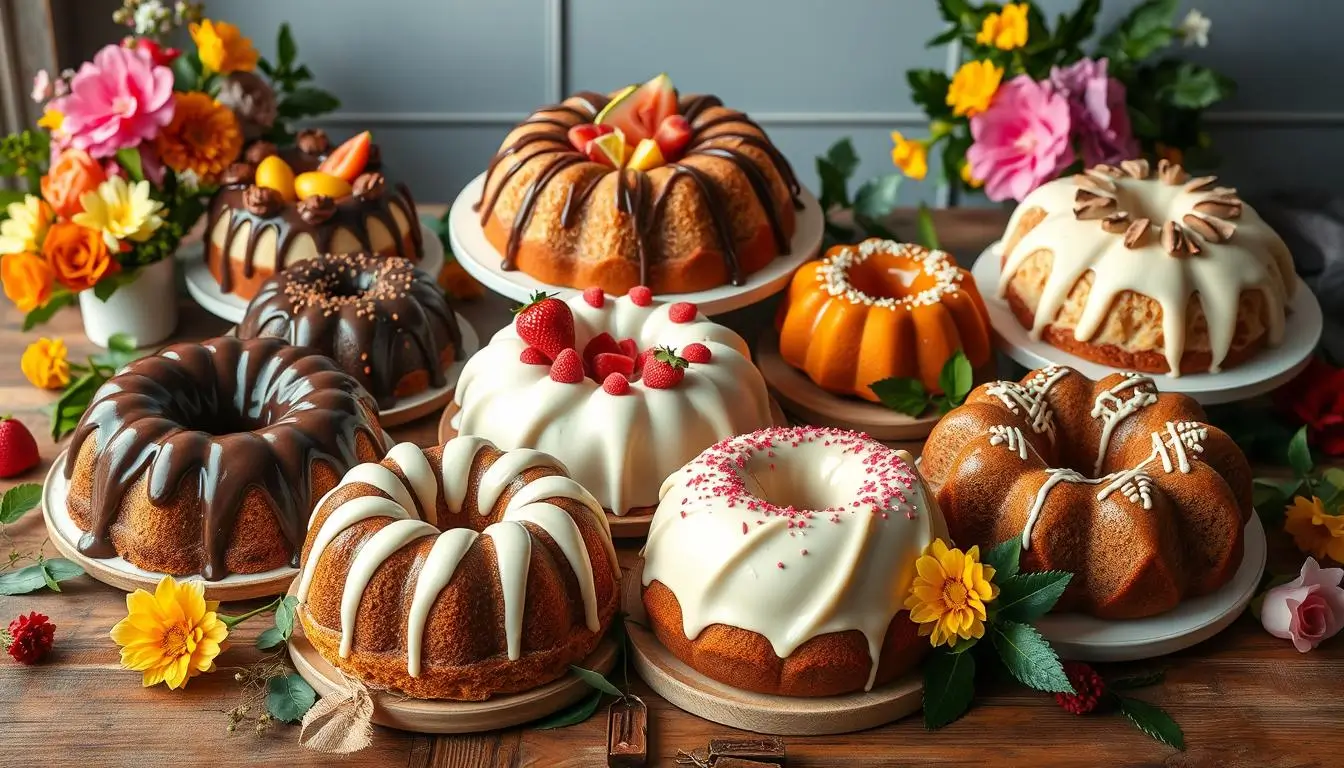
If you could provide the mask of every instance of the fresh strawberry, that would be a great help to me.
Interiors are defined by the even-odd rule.
[[[691,363],[700,364],[709,363],[711,359],[711,352],[707,346],[699,342],[695,342],[687,345],[681,349],[681,355],[687,362]]]
[[[559,353],[550,369],[550,378],[558,383],[575,384],[582,382],[585,378],[582,363],[576,350],[568,347]]]
[[[33,435],[22,422],[9,416],[0,416],[0,478],[8,478],[25,472],[39,464],[40,458],[38,447]]]
[[[695,304],[688,302],[679,302],[672,304],[669,308],[669,319],[675,323],[688,323],[694,320],[698,314],[698,310]]]
[[[600,354],[617,353],[621,351],[617,343],[609,333],[603,332],[594,337],[585,345],[581,356],[586,370],[593,371],[595,358]]]
[[[593,286],[584,290],[583,295],[585,302],[594,308],[603,308],[605,301],[605,294],[601,288],[597,286]]]
[[[602,389],[610,395],[617,396],[628,394],[630,388],[628,380],[625,375],[618,373],[612,373],[603,379]]]
[[[663,119],[653,137],[666,161],[673,162],[681,157],[682,152],[691,139],[693,131],[689,122],[682,115],[669,115]]]
[[[653,389],[669,389],[677,385],[684,378],[687,361],[676,354],[676,350],[669,347],[660,347],[654,351],[652,356],[647,359],[644,366],[642,376],[643,381],[646,386]]]
[[[515,325],[519,337],[530,345],[537,348],[551,360],[555,360],[563,350],[574,346],[575,334],[573,314],[567,304],[550,294],[538,292],[533,294],[530,302],[516,310]]]
[[[644,307],[649,306],[652,302],[652,292],[650,288],[641,285],[633,287],[629,290],[628,295],[633,303],[637,306]]]
[[[529,346],[525,348],[520,355],[520,362],[531,365],[543,365],[548,366],[551,364],[551,360],[537,348]]]
[[[633,374],[635,361],[631,358],[621,354],[604,353],[596,356],[592,366],[595,380],[604,381],[611,373],[618,373],[625,377]]]
[[[635,358],[635,364],[633,376],[637,379],[641,378],[647,362],[655,352],[654,348],[648,348],[638,353]]]
[[[636,342],[631,337],[617,342],[621,353],[633,359],[639,357],[639,350]]]
[[[614,132],[614,126],[604,124],[581,123],[570,128],[567,134],[568,139],[573,147],[580,152],[586,152],[588,143],[599,136]]]

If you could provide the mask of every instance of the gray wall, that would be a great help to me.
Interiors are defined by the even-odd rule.
[[[761,121],[814,190],[813,157],[840,136],[852,136],[863,160],[862,176],[891,172],[889,131],[921,132],[925,123],[910,101],[903,73],[911,67],[946,67],[946,50],[927,50],[923,42],[942,28],[933,0],[266,0],[210,0],[209,14],[238,23],[266,54],[273,53],[275,29],[282,20],[292,20],[302,59],[345,104],[322,124],[339,137],[367,127],[375,131],[388,159],[424,200],[448,200],[484,166],[511,124],[535,107],[576,89],[608,90],[667,70],[682,91],[713,91]],[[1217,146],[1224,156],[1223,175],[1247,191],[1324,186],[1344,164],[1344,50],[1337,35],[1344,24],[1344,2],[1319,0],[1201,0],[1181,8],[1198,7],[1213,19],[1210,48],[1184,53],[1238,80],[1240,94],[1211,118]],[[1108,0],[1097,28],[1105,30],[1137,0]],[[935,199],[933,182],[906,186],[904,200]],[[1045,0],[1047,17],[1076,6],[1075,0]]]

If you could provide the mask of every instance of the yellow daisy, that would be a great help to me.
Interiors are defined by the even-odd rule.
[[[96,190],[84,193],[79,199],[84,211],[74,215],[72,220],[81,226],[101,232],[109,247],[115,251],[119,246],[119,241],[128,239],[137,242],[146,242],[163,223],[159,214],[163,207],[163,203],[150,199],[150,183],[144,180],[131,184],[121,177],[111,177],[100,184]]]
[[[964,63],[954,75],[949,87],[946,98],[946,104],[952,107],[956,116],[971,116],[987,110],[1002,80],[1004,69],[987,60],[977,60]]]
[[[926,142],[918,140],[908,140],[899,131],[892,131],[891,136],[893,143],[892,157],[893,163],[905,176],[918,180],[924,179],[928,171],[927,158],[928,146]]]
[[[1293,537],[1295,543],[1300,550],[1319,559],[1328,559],[1344,564],[1344,515],[1329,514],[1320,498],[1314,497],[1309,500],[1299,495],[1286,510],[1285,530]]]
[[[1011,3],[1004,6],[1000,13],[991,13],[987,15],[977,36],[976,42],[981,45],[992,45],[1002,50],[1012,50],[1024,46],[1028,38],[1028,17],[1029,3]]]
[[[979,562],[979,551],[977,546],[966,552],[948,546],[940,539],[936,539],[916,562],[917,575],[905,603],[911,619],[920,625],[918,634],[929,637],[932,645],[954,645],[958,639],[983,638],[987,616],[985,604],[998,596],[998,587],[992,583],[995,569]]]
[[[8,216],[0,225],[0,254],[11,254],[29,252],[39,252],[46,233],[54,217],[50,206],[38,196],[27,195],[23,201],[11,203],[6,208]]]
[[[152,594],[140,588],[127,596],[128,616],[112,628],[110,636],[121,648],[121,664],[123,668],[142,672],[145,688],[163,682],[171,689],[183,688],[191,677],[215,670],[214,660],[227,646],[228,629],[217,613],[218,601],[205,601],[203,582],[194,580],[179,584],[170,576],[164,576]]]

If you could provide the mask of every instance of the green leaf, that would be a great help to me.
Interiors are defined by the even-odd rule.
[[[185,51],[172,62],[171,67],[174,77],[174,90],[182,92],[199,90],[203,68],[197,50]]]
[[[1070,16],[1061,15],[1056,27],[1053,44],[1067,53],[1076,52],[1080,45],[1091,36],[1094,30],[1096,17],[1101,7],[1101,0],[1083,0],[1075,12]]]
[[[297,56],[297,47],[292,35],[292,32],[288,23],[282,23],[279,28],[277,44],[278,65],[281,70],[290,70]]]
[[[44,558],[42,563],[50,576],[57,582],[63,582],[82,575],[86,572],[81,566],[65,558]]]
[[[975,663],[973,653],[950,653],[939,649],[925,663],[923,704],[925,728],[931,730],[940,728],[958,719],[968,708],[974,696]]]
[[[87,409],[96,390],[105,381],[105,377],[95,371],[91,371],[75,379],[62,393],[52,408],[52,428],[51,433],[53,440],[58,440],[75,428]]]
[[[993,642],[1005,666],[1014,677],[1028,687],[1048,692],[1075,692],[1070,683],[1054,650],[1035,628],[1027,624],[1007,620],[996,623],[992,631]]]
[[[825,212],[835,208],[848,209],[851,205],[848,193],[848,181],[857,168],[859,161],[851,140],[847,137],[841,139],[831,146],[824,155],[816,159],[817,172],[821,182],[821,196],[819,200]]]
[[[857,169],[860,161],[850,138],[846,137],[837,141],[828,149],[825,158],[848,179]]]
[[[919,416],[926,410],[930,402],[930,396],[918,379],[894,377],[875,382],[869,387],[883,405],[897,412],[912,416]]]
[[[1014,576],[1019,572],[1021,548],[1021,538],[1014,536],[985,551],[982,556],[982,562],[994,568],[996,581]]]
[[[33,310],[26,314],[23,323],[22,330],[27,331],[32,329],[38,325],[47,322],[58,310],[71,305],[75,302],[75,294],[66,292],[53,295],[46,305]]]
[[[1330,467],[1323,470],[1322,479],[1338,489],[1344,489],[1344,468],[1334,467]]]
[[[288,638],[285,635],[278,627],[270,627],[261,633],[256,642],[256,646],[262,650],[270,650],[286,643]]]
[[[38,562],[38,564],[43,580],[48,589],[59,593],[61,590],[57,581],[49,569],[45,561]]]
[[[619,697],[625,696],[617,687],[610,682],[600,673],[574,665],[570,665],[570,671],[581,679],[590,686],[598,690],[611,695]]]
[[[273,717],[284,722],[297,722],[313,706],[317,697],[315,692],[307,682],[295,672],[287,675],[272,677],[267,684],[266,709]]]
[[[23,483],[12,488],[0,497],[0,524],[9,524],[15,522],[25,514],[36,507],[41,502],[42,490],[42,485],[38,483]]]
[[[893,173],[869,180],[859,188],[855,196],[853,206],[856,215],[877,219],[881,219],[889,215],[896,206],[903,175],[899,173]]]
[[[1276,528],[1281,524],[1286,514],[1286,507],[1301,489],[1303,481],[1298,479],[1280,481],[1256,478],[1253,485],[1253,506],[1266,528]]]
[[[292,634],[297,616],[297,607],[299,603],[297,596],[290,595],[285,597],[276,608],[274,620],[276,628],[282,633],[286,641]]]
[[[1130,697],[1118,696],[1120,711],[1137,727],[1146,734],[1158,741],[1184,752],[1185,746],[1183,731],[1170,715],[1158,706]]]
[[[1187,62],[1180,65],[1176,71],[1175,80],[1170,86],[1160,91],[1158,95],[1165,101],[1176,107],[1193,110],[1205,109],[1230,95],[1230,81],[1208,68]]]
[[[957,27],[952,27],[927,41],[925,45],[928,48],[934,48],[951,42],[957,39],[961,30]]]
[[[23,202],[27,196],[27,191],[4,189],[0,191],[0,209],[5,209],[10,204]],[[13,175],[11,172],[3,175]]]
[[[336,110],[340,105],[340,101],[333,95],[321,89],[310,87],[297,87],[284,96],[277,109],[277,113],[281,117],[291,119],[317,116]]]
[[[47,587],[59,592],[58,583],[84,574],[82,568],[70,561],[63,558],[53,558],[21,569],[0,573],[0,595],[15,595],[29,593]]]
[[[595,713],[604,693],[599,690],[594,690],[585,698],[576,703],[549,716],[533,723],[532,727],[541,730],[545,730],[572,726],[586,721]]]
[[[1161,684],[1165,677],[1165,670],[1158,670],[1150,673],[1117,678],[1106,681],[1106,687],[1113,691],[1130,690]]]
[[[1000,592],[996,602],[998,616],[1007,620],[1026,623],[1032,622],[1048,613],[1062,595],[1072,578],[1072,574],[1064,571],[1043,571],[1045,572],[1022,573],[999,580]]]
[[[939,11],[944,20],[954,24],[958,24],[963,16],[969,14],[971,10],[967,0],[938,0]]]
[[[117,162],[125,172],[130,180],[136,182],[141,181],[145,178],[139,149],[134,147],[120,149],[114,154]]]
[[[926,204],[921,202],[918,209],[916,220],[919,241],[921,245],[932,250],[940,249],[940,243],[930,210]]]
[[[939,385],[948,399],[954,405],[960,405],[973,388],[973,371],[969,360],[961,350],[957,350],[944,364],[939,376]]]
[[[952,81],[945,72],[934,69],[915,69],[907,72],[907,81],[910,87],[912,100],[923,109],[930,119],[950,118],[952,114],[951,108],[947,103],[947,94]]]
[[[1299,478],[1307,477],[1311,472],[1314,466],[1308,444],[1307,433],[1307,427],[1303,426],[1293,436],[1288,446],[1287,457],[1290,465]]]

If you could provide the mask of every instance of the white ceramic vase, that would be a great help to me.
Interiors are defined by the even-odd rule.
[[[138,347],[150,346],[163,341],[173,334],[178,324],[178,308],[175,277],[175,259],[168,258],[139,269],[133,280],[119,286],[106,301],[100,300],[91,289],[79,292],[79,301],[86,335],[91,342],[105,348],[110,337],[121,332],[134,339]]]

